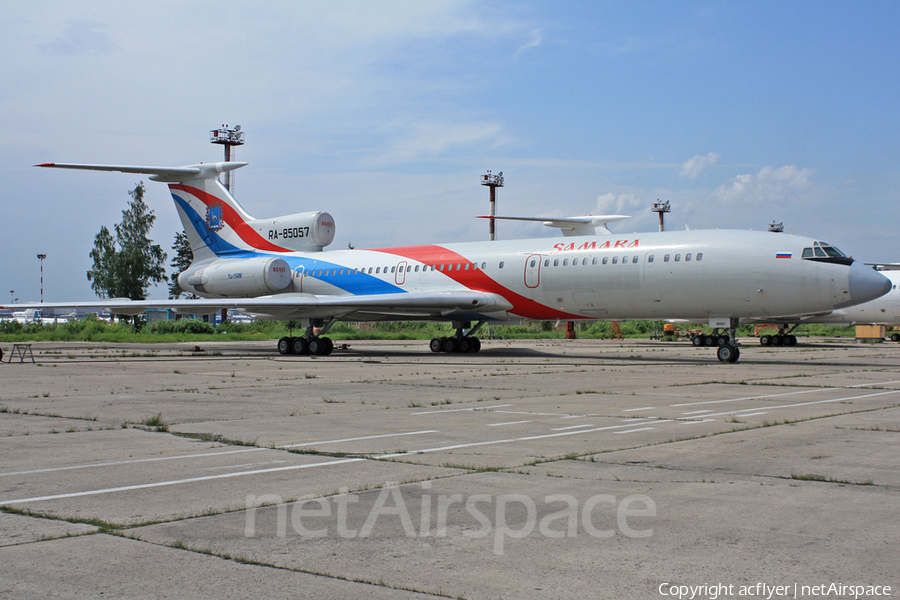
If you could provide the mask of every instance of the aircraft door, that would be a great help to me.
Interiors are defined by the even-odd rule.
[[[526,287],[533,289],[539,287],[540,283],[540,272],[542,259],[541,255],[533,254],[526,258],[524,274],[524,282]]]
[[[407,261],[402,261],[396,266],[395,279],[395,283],[398,285],[402,285],[405,283],[407,266]]]

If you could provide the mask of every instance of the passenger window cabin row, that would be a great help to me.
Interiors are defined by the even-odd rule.
[[[620,256],[586,257],[544,259],[543,267],[605,265],[610,264],[614,265],[639,264],[639,256],[624,255]],[[367,274],[369,275],[396,274],[398,269],[404,269],[402,265],[380,267],[332,269],[315,269],[308,271],[305,275],[318,278],[338,276]],[[443,263],[435,265],[405,265],[406,273],[433,271],[443,272],[477,270],[487,270],[487,262],[480,263]],[[666,254],[662,256],[662,262],[682,262],[682,254]],[[692,253],[685,253],[683,257],[684,262],[692,262]],[[693,259],[697,261],[702,261],[704,253],[696,253]],[[533,268],[537,266],[537,259],[531,258],[528,267]],[[650,253],[647,257],[647,263],[653,263],[656,256]],[[506,261],[500,261],[497,269],[503,269]]]
[[[617,264],[639,264],[639,256],[633,256],[625,255],[620,257],[616,256],[609,257],[575,258],[571,260],[567,258],[563,259],[544,259],[544,267],[571,266],[577,266]],[[674,262],[681,262],[682,258],[682,253],[674,254]],[[673,259],[671,254],[665,254],[663,257],[663,262],[669,262]],[[692,259],[692,253],[688,253],[684,255],[684,261],[689,263]],[[647,263],[653,263],[656,255],[650,254],[647,257]],[[701,261],[703,258],[703,253],[696,253],[696,261]],[[536,266],[536,262],[533,258],[529,266],[533,267]]]

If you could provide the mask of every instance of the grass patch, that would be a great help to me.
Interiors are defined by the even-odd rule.
[[[249,323],[226,323],[215,325],[195,319],[181,319],[177,321],[158,321],[135,328],[132,324],[108,322],[89,317],[80,320],[59,324],[49,322],[24,325],[15,321],[0,323],[0,342],[39,341],[82,341],[116,343],[194,342],[211,341],[274,340],[292,334],[291,321],[256,321]],[[420,340],[455,335],[451,323],[395,322],[361,323],[342,322],[334,325],[328,334],[332,339],[353,340],[385,339],[398,340]],[[518,325],[493,325],[484,334],[495,339],[561,339],[565,337],[565,326],[552,321],[536,321]],[[643,320],[619,321],[619,327],[625,338],[649,338],[663,329],[659,322]],[[609,321],[586,321],[576,323],[576,332],[580,339],[605,339],[615,336]],[[794,333],[810,336],[839,337],[855,338],[855,327],[832,327],[809,324]],[[738,336],[753,335],[753,326],[740,326]]]
[[[869,479],[861,482],[856,482],[848,480],[832,478],[817,474],[801,474],[791,473],[791,480],[823,482],[840,484],[843,485],[873,485],[873,480]]]
[[[169,425],[164,421],[163,416],[161,412],[155,415],[145,418],[141,423],[147,427],[153,428],[157,431],[167,432],[169,429]]]

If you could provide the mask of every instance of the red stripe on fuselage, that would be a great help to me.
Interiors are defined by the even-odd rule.
[[[170,189],[183,191],[195,196],[208,207],[217,204],[221,205],[224,220],[231,229],[248,245],[254,249],[273,252],[291,252],[291,250],[273,244],[264,238],[239,216],[233,207],[219,198],[200,189],[179,184],[169,184]]]
[[[440,272],[471,290],[498,294],[513,304],[512,313],[529,319],[584,319],[585,317],[564,312],[548,307],[508,289],[496,282],[480,269],[457,270],[456,264],[473,264],[473,261],[460,254],[436,245],[415,246],[384,248],[376,248],[370,250],[401,256],[431,266],[443,264],[452,264],[454,269]]]

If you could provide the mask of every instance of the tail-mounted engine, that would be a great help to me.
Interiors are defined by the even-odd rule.
[[[190,268],[178,276],[179,286],[184,290],[204,296],[237,297],[252,297],[288,291],[291,285],[292,273],[288,264],[283,258],[260,257],[240,259],[220,259],[198,269]]]
[[[333,242],[335,234],[335,225],[333,217],[329,213],[322,211],[314,212],[300,213],[268,219],[254,219],[249,223],[263,238],[278,246],[297,251],[319,251]]]

